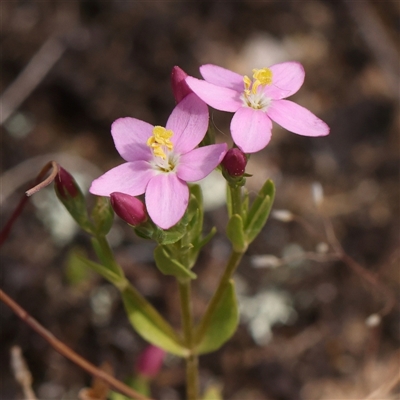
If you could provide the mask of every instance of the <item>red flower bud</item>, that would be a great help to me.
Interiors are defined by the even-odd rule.
[[[171,73],[171,83],[174,96],[177,103],[178,103],[185,98],[188,94],[193,93],[185,81],[185,79],[188,75],[179,67],[178,66],[174,66]]]
[[[139,356],[136,363],[135,367],[135,371],[142,376],[149,378],[154,378],[158,373],[161,368],[166,352],[160,348],[152,345],[149,345]]]
[[[147,215],[145,206],[140,200],[135,197],[122,193],[118,192],[114,192],[110,194],[110,200],[112,207],[117,215],[126,222],[130,225],[135,226],[139,225],[147,220]]]
[[[59,171],[54,181],[56,188],[60,197],[66,200],[70,198],[75,198],[80,194],[80,190],[74,178],[66,170],[59,166]]]
[[[238,148],[229,149],[221,163],[230,176],[234,177],[243,176],[247,162],[247,158],[245,154]]]

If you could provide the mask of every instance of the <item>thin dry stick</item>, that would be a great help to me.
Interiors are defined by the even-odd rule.
[[[41,336],[58,352],[86,371],[93,376],[101,379],[107,383],[116,390],[131,398],[141,400],[152,400],[147,397],[137,392],[131,388],[104,371],[98,368],[80,356],[62,342],[55,337],[54,335],[41,325],[33,318],[18,304],[0,289],[0,300],[2,301],[13,310],[15,314]]]
[[[333,258],[341,261],[353,270],[358,275],[368,282],[373,286],[382,294],[386,301],[385,305],[378,314],[381,316],[387,315],[392,310],[396,303],[396,298],[392,290],[386,285],[380,281],[378,277],[366,269],[360,264],[346,253],[335,234],[331,220],[329,218],[322,216],[322,220],[324,225],[324,229],[327,243],[330,245],[334,252],[329,255]],[[313,227],[302,217],[294,215],[292,219],[301,224],[309,232],[315,237],[319,238],[319,236]],[[323,256],[328,256],[328,253]]]
[[[35,394],[32,389],[32,376],[30,371],[27,366],[26,362],[22,354],[21,348],[18,346],[13,346],[11,349],[11,365],[15,378],[22,388],[25,400],[37,400]]]
[[[4,92],[0,98],[0,126],[7,120],[39,84],[59,59],[65,51],[65,47],[58,36],[54,35],[49,38],[42,46],[15,80]]]
[[[55,161],[51,161],[45,165],[40,172],[37,177],[35,181],[35,186],[25,192],[26,196],[30,197],[31,196],[50,184],[52,182],[53,182],[59,171],[59,167],[57,163]],[[43,179],[44,177],[48,172],[49,171],[51,171],[49,176],[45,179]]]
[[[7,238],[12,227],[15,221],[19,216],[24,208],[29,199],[30,196],[50,184],[55,178],[59,170],[58,164],[54,161],[50,161],[44,166],[35,179],[33,183],[34,187],[30,188],[21,199],[10,218],[0,233],[0,247]],[[50,170],[50,174],[46,179],[45,177]]]
[[[379,291],[385,297],[386,301],[385,305],[379,313],[382,316],[387,315],[392,309],[396,303],[396,298],[391,289],[386,285],[379,280],[377,276],[373,274],[369,271],[347,254],[341,245],[336,236],[331,222],[328,218],[323,218],[325,229],[328,242],[331,245],[342,262],[346,264],[349,267],[357,274],[367,281]]]
[[[378,14],[374,10],[373,6],[366,0],[348,1],[343,1],[347,7],[356,24],[361,35],[369,47],[376,60],[383,72],[387,82],[387,86],[394,98],[398,98],[399,94],[398,87],[399,57],[398,48],[390,36],[384,22],[380,19]]]

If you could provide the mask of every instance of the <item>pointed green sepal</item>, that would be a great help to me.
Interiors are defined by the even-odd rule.
[[[177,278],[185,278],[196,279],[198,276],[188,269],[179,262],[171,257],[171,254],[169,254],[165,246],[158,245],[155,250],[154,255],[155,261],[158,268],[163,274],[175,276]]]
[[[240,253],[246,251],[247,247],[242,218],[238,214],[234,214],[230,219],[227,226],[227,235],[233,246],[234,251]]]
[[[213,313],[206,329],[200,338],[196,338],[198,355],[214,351],[221,347],[225,342],[229,340],[236,330],[239,320],[238,306],[235,291],[235,286],[232,279],[227,286],[221,299]]]
[[[267,180],[266,182],[259,192],[250,209],[248,214],[244,228],[247,244],[250,244],[257,236],[260,232],[264,226],[268,218],[273,202],[275,194],[275,188],[273,183],[271,180]]]

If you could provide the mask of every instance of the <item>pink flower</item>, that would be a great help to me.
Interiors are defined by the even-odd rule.
[[[305,74],[302,65],[296,62],[285,62],[266,68],[253,70],[253,80],[246,76],[242,76],[229,70],[211,64],[200,66],[200,72],[205,80],[201,80],[191,77],[186,78],[187,85],[207,104],[216,109],[235,113],[231,122],[231,133],[235,144],[246,153],[254,153],[264,148],[269,142],[271,137],[272,121],[274,121],[286,129],[300,135],[309,136],[326,136],[329,132],[329,127],[308,110],[291,101],[283,99],[296,93],[303,84]]]
[[[155,378],[160,370],[164,359],[166,354],[164,350],[153,345],[148,345],[145,349],[139,356],[136,362],[135,367],[135,371],[141,375],[148,378]]]
[[[189,190],[186,182],[195,182],[205,177],[216,168],[226,153],[227,144],[217,144],[199,148],[195,148],[204,137],[208,127],[208,110],[206,104],[193,94],[189,94],[175,107],[168,120],[165,128],[160,126],[154,126],[134,118],[121,118],[115,121],[112,125],[111,131],[117,151],[127,162],[112,169],[92,182],[90,192],[96,195],[107,196],[114,192],[119,192],[134,196],[145,194],[145,201],[148,213],[153,222],[162,228],[167,229],[176,224],[183,216],[187,208],[189,196]]]

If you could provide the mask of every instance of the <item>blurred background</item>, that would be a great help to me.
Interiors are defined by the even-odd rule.
[[[247,170],[252,176],[246,185],[253,196],[268,177],[278,186],[274,213],[259,238],[251,245],[235,276],[242,308],[241,323],[235,336],[217,352],[200,358],[202,388],[214,383],[223,388],[224,399],[251,400],[393,399],[400,394],[398,381],[400,328],[398,301],[399,285],[399,54],[400,4],[397,0],[363,1],[194,1],[154,2],[95,0],[69,1],[1,1],[1,219],[2,227],[31,181],[48,161],[55,160],[76,177],[85,192],[93,179],[122,162],[113,145],[109,127],[116,118],[130,116],[163,126],[175,104],[170,85],[171,68],[176,65],[197,78],[200,64],[213,63],[249,76],[252,70],[292,59],[303,63],[306,73],[305,85],[291,99],[312,111],[331,126],[331,135],[320,139],[301,137],[274,126],[272,139],[267,148],[251,157]],[[1,288],[60,339],[96,365],[108,360],[120,380],[130,377],[144,341],[130,328],[116,290],[98,276],[75,268],[70,257],[78,250],[92,257],[88,235],[78,230],[49,188],[33,196],[1,250]],[[33,388],[40,399],[74,399],[81,388],[90,384],[90,377],[55,351],[1,303],[0,350],[0,398],[23,399],[22,391],[11,373],[9,351],[13,344],[21,347],[34,379]],[[109,239],[130,281],[177,327],[181,326],[175,281],[160,274],[151,260],[154,244],[137,238],[129,227],[116,217]],[[200,317],[223,268],[230,246],[223,234],[227,220],[224,207],[224,182],[217,174],[202,182],[207,203],[206,229],[216,226],[219,233],[205,248],[194,271],[199,275],[194,287],[196,317]],[[155,399],[184,399],[184,364],[170,355],[152,387]],[[231,114],[209,110],[218,141],[228,141]],[[336,239],[352,262],[338,256]]]

